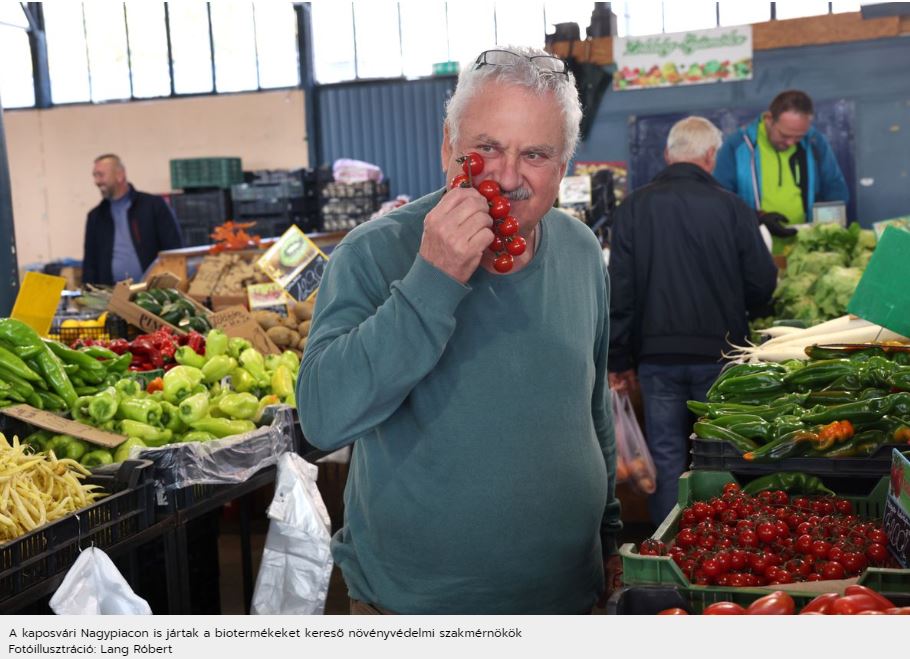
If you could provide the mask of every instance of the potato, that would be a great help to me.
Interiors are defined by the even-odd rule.
[[[302,336],[307,336],[309,333],[312,321],[310,320],[306,320],[301,322],[297,329],[298,333]]]
[[[289,315],[285,317],[281,317],[280,324],[284,326],[295,331],[298,329],[298,322],[296,318],[293,314],[289,314]]]
[[[266,332],[270,339],[279,347],[284,347],[292,345],[292,338],[296,335],[299,342],[299,334],[284,326],[280,325],[277,325],[266,330]]]
[[[308,337],[304,335],[300,340],[297,345],[297,349],[301,351],[301,352],[305,350],[308,341]]]
[[[267,330],[280,324],[282,319],[280,315],[274,312],[258,310],[251,313],[253,316],[263,329]]]
[[[310,301],[298,302],[294,302],[293,306],[295,315],[299,321],[304,321],[312,319],[315,302],[314,299]]]

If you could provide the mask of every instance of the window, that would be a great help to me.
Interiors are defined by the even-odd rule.
[[[496,28],[496,44],[500,46],[515,45],[534,46],[540,48],[544,47],[544,39],[546,28],[543,3],[539,2],[511,3],[499,2],[495,6]]]
[[[473,3],[468,6],[464,6],[450,1],[447,5],[447,16],[449,47],[449,59],[458,62],[462,65],[474,60],[480,52],[492,48],[496,43],[496,37],[494,27],[494,3]]]
[[[644,36],[663,33],[663,4],[658,0],[644,0],[630,3],[628,11],[627,24],[627,36]]]
[[[210,4],[211,28],[214,43],[215,87],[218,92],[229,92],[254,89],[258,88],[258,77],[256,51],[256,37],[252,2],[216,2]]]
[[[126,3],[126,14],[130,69],[133,97],[144,98],[166,96],[170,94],[170,77],[168,65],[167,39],[164,4],[160,3],[134,1]]]
[[[828,14],[828,2],[819,0],[811,0],[802,2],[776,2],[776,18],[780,20]]]
[[[545,23],[546,33],[552,34],[557,23],[578,23],[581,40],[586,37],[586,28],[590,23],[591,14],[594,8],[593,2],[582,2],[578,0],[567,0],[562,2],[555,2],[551,1],[545,3]]]
[[[770,3],[744,3],[739,0],[728,0],[719,2],[720,26],[728,26],[743,25],[761,22],[765,22],[770,20]]]
[[[716,2],[703,0],[691,0],[685,3],[663,2],[663,10],[664,32],[671,33],[697,30],[712,29],[717,27],[717,9]]]
[[[34,106],[35,100],[32,64],[28,36],[25,29],[8,25],[0,25],[0,62],[4,63],[0,68],[0,107],[8,108],[29,107]]]
[[[55,3],[44,5],[45,31],[47,41],[48,59],[52,101],[56,104],[90,101],[91,96],[90,91],[88,61],[82,7],[81,3]]]
[[[357,77],[362,78],[399,77],[402,73],[402,59],[399,23],[398,3],[358,1],[354,3],[354,29],[357,42],[356,59]]]
[[[447,62],[449,58],[447,27],[446,3],[434,1],[426,2],[400,2],[401,47],[402,57],[402,74],[408,77],[428,76],[432,74],[433,64]]]
[[[172,2],[167,4],[171,41],[171,48],[173,64],[173,85],[176,93],[192,93],[211,92],[213,88],[213,80],[212,61],[207,4],[202,2]]]
[[[88,57],[91,100],[97,102],[115,99],[127,99],[131,97],[131,89],[124,9],[122,3],[84,3],[83,8],[85,35]]]
[[[833,13],[860,12],[862,4],[874,4],[876,3],[865,2],[861,2],[858,0],[843,0],[831,2]]]
[[[356,78],[353,18],[352,4],[343,2],[327,3],[312,4],[313,45],[315,78],[323,84]]]
[[[291,3],[278,3],[256,2],[254,6],[254,16],[256,31],[256,46],[260,88],[292,87],[299,84],[299,64],[297,48],[297,18]]]

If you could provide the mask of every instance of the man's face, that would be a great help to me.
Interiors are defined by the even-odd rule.
[[[520,87],[487,83],[471,100],[462,115],[458,143],[450,145],[447,134],[443,147],[443,159],[448,181],[461,172],[461,166],[455,159],[473,150],[484,158],[484,170],[474,179],[475,184],[486,179],[497,181],[511,201],[511,213],[519,222],[522,234],[527,238],[557,198],[559,185],[567,167],[562,158],[564,147],[563,120],[559,105],[552,93],[539,97]]]
[[[779,151],[784,151],[795,145],[804,137],[811,127],[812,116],[790,111],[781,114],[775,122],[769,114],[765,118],[767,133],[769,140],[774,148]]]
[[[94,163],[93,172],[94,183],[99,189],[103,198],[108,199],[115,198],[122,188],[125,177],[123,170],[111,159],[105,158]]]

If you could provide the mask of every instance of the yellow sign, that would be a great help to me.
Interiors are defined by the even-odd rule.
[[[10,317],[20,320],[27,324],[41,336],[47,336],[60,301],[62,292],[66,282],[65,278],[61,277],[32,272],[27,272],[23,280]]]

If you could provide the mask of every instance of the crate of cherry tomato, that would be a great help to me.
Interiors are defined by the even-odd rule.
[[[742,485],[728,472],[694,471],[681,476],[677,505],[652,537],[638,545],[627,544],[620,548],[626,585],[670,585],[682,591],[696,612],[717,601],[731,601],[745,605],[772,591],[784,590],[804,605],[827,586],[841,591],[847,584],[878,579],[884,569],[905,578],[910,587],[910,570],[892,570],[899,567],[889,553],[882,521],[889,480],[883,477],[867,496],[837,496],[817,478],[800,473],[784,473],[768,475]]]

